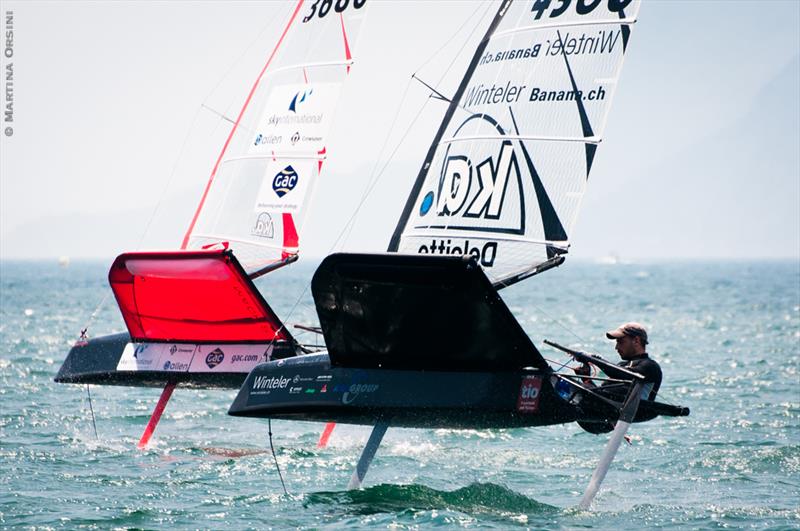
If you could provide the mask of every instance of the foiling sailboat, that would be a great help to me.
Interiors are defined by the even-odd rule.
[[[174,386],[241,387],[229,411],[230,415],[374,425],[349,486],[359,487],[388,427],[503,428],[578,422],[583,426],[614,424],[613,433],[581,505],[588,507],[630,423],[689,414],[686,408],[641,399],[641,376],[631,372],[622,396],[609,396],[552,369],[503,301],[498,290],[562,264],[602,132],[641,0],[497,0],[482,24],[486,31],[476,47],[465,51],[468,65],[451,97],[435,94],[447,104],[390,240],[387,254],[334,254],[323,260],[310,283],[327,351],[305,355],[253,284],[251,279],[296,260],[305,203],[327,155],[326,136],[342,84],[353,62],[352,47],[366,8],[366,0],[298,3],[233,125],[179,252],[121,254],[108,276],[130,333],[78,342],[56,376],[59,382],[166,386],[143,440],[145,444]],[[604,362],[570,350],[577,359],[603,367]]]
[[[334,254],[323,260],[310,285],[328,352],[271,361],[254,367],[229,410],[230,415],[374,425],[373,431],[350,481],[350,488],[359,486],[388,426],[431,428],[489,428],[539,426],[577,421],[592,433],[597,425],[614,425],[614,431],[581,505],[588,507],[630,423],[666,416],[688,415],[688,409],[641,398],[642,376],[628,372],[622,395],[610,396],[552,369],[500,297],[497,290],[562,264],[570,245],[569,238],[603,130],[640,0],[519,1],[501,0],[486,22],[486,33],[471,55],[468,67],[449,102],[420,169],[385,254]],[[565,349],[581,361],[609,368],[607,362]]]
[[[251,369],[261,362],[294,356],[304,351],[253,284],[253,279],[297,260],[300,247],[299,236],[314,187],[328,155],[328,135],[343,85],[355,61],[355,46],[365,16],[366,0],[345,0],[305,6],[302,0],[292,6],[284,28],[266,59],[230,129],[179,250],[164,252],[133,252],[120,255],[110,267],[109,281],[129,332],[78,341],[70,351],[54,380],[64,383],[164,387],[162,394],[139,445],[146,445],[175,386],[238,389]]]

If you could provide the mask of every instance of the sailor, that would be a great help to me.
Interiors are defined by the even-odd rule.
[[[642,399],[654,400],[661,384],[662,378],[662,372],[658,363],[648,356],[646,349],[648,342],[648,336],[646,328],[641,324],[634,322],[628,322],[606,333],[607,338],[616,341],[616,350],[622,360],[617,365],[630,371],[643,375],[645,379],[642,391]],[[621,371],[617,372],[610,368],[604,368],[603,370],[609,378],[630,381],[632,377]],[[590,372],[589,366],[585,364],[575,370],[576,374],[588,376]],[[609,384],[607,381],[603,386],[603,391],[612,394],[620,385]],[[592,381],[588,378],[583,381],[586,386],[594,387]]]
[[[648,335],[644,326],[635,322],[628,322],[606,333],[607,338],[616,341],[616,349],[622,361],[617,366],[644,376],[645,378],[641,394],[642,400],[654,400],[659,389],[662,379],[661,367],[647,355],[646,348],[648,341]],[[611,366],[604,364],[603,371],[609,378],[618,382],[605,381],[598,388],[589,377],[591,369],[587,363],[575,369],[576,374],[588,377],[583,379],[585,388],[592,388],[595,393],[620,402],[624,400],[628,392],[632,378],[627,372],[617,371]],[[608,433],[614,429],[614,422],[609,419],[584,419],[577,422],[583,429],[593,434]],[[592,400],[579,400],[573,401],[588,413],[599,405]],[[591,397],[583,397],[576,395],[582,399]]]

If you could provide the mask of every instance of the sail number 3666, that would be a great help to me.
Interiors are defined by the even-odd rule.
[[[580,15],[586,15],[590,13],[601,4],[604,0],[575,0],[575,10]],[[539,20],[542,16],[550,7],[554,0],[534,0],[532,7],[531,12],[536,13],[535,20]],[[556,0],[556,7],[549,13],[549,18],[554,18],[564,14],[573,2],[570,0]],[[607,7],[610,12],[615,13],[621,13],[633,0],[607,0]]]
[[[331,7],[337,13],[341,13],[347,9],[351,0],[316,0],[311,6],[311,12],[303,18],[303,22],[306,23],[316,16],[323,18],[331,11]],[[354,9],[359,9],[365,5],[366,0],[352,0],[352,5]]]

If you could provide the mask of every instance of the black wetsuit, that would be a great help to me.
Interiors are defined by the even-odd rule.
[[[659,365],[645,353],[632,359],[624,360],[616,365],[631,371],[645,376],[645,384],[653,384],[647,399],[654,400],[660,387],[662,379],[662,372]],[[603,371],[611,378],[629,381],[633,379],[622,371],[617,372],[609,368],[604,368]]]
[[[632,359],[620,361],[617,366],[645,376],[645,391],[650,387],[647,400],[654,400],[660,387],[662,379],[662,372],[660,366],[645,353]],[[626,398],[629,388],[629,384],[610,382],[604,382],[601,386],[595,387],[590,383],[586,383],[587,387],[593,388],[596,393],[621,402]],[[607,433],[613,430],[615,424],[607,420],[579,420],[578,424],[585,430],[591,433]],[[603,367],[603,372],[611,379],[631,381],[632,377],[624,372],[615,370],[611,367]],[[581,403],[581,407],[588,413],[603,405],[593,401],[589,395]]]

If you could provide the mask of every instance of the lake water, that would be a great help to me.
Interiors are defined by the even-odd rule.
[[[567,262],[564,266],[500,292],[546,358],[563,364],[567,359],[541,343],[546,338],[617,359],[611,342],[604,339],[604,331],[630,319],[644,322],[651,330],[651,355],[661,363],[665,376],[659,399],[691,408],[691,417],[658,419],[631,427],[632,445],[623,445],[590,512],[575,509],[608,437],[586,434],[576,424],[542,428],[476,431],[389,429],[361,491],[344,490],[370,429],[338,425],[326,449],[315,448],[322,424],[273,421],[274,446],[289,494],[284,494],[269,447],[266,421],[226,416],[234,391],[175,391],[148,450],[134,448],[159,394],[158,390],[121,387],[90,387],[98,437],[94,433],[85,386],[54,384],[53,379],[71,344],[86,324],[92,336],[125,330],[106,280],[107,264],[89,263],[1,262],[0,276],[0,526],[42,528],[382,528],[483,527],[640,529],[646,527],[800,529],[800,265],[796,262],[715,262],[602,265]],[[288,323],[316,324],[308,283],[314,266],[302,263],[272,274],[256,283],[278,314]],[[302,341],[318,341],[311,334],[298,336]],[[448,334],[431,323],[430,333]]]

